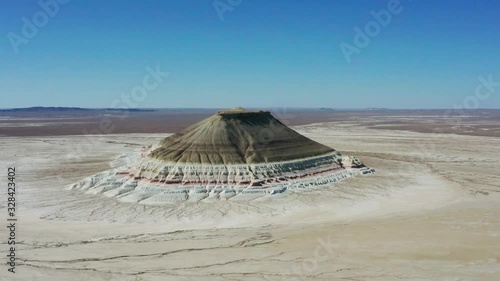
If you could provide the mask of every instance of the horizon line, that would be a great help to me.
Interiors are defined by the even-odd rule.
[[[32,109],[36,108],[45,109],[63,109],[86,110],[123,110],[121,111],[130,110],[153,110],[176,109],[214,109],[212,110],[221,109],[230,109],[235,107],[128,107],[117,108],[107,107],[89,107],[67,106],[30,106],[24,107],[0,108],[0,110],[13,110]],[[286,106],[264,106],[262,107],[253,106],[249,107],[242,107],[247,109],[278,109],[282,108],[299,109],[320,109],[343,110],[458,110],[468,111],[485,110],[500,110],[500,108],[481,108],[469,109],[463,108],[459,109],[455,108],[401,108],[379,107],[361,107],[357,108],[341,107],[308,107]]]

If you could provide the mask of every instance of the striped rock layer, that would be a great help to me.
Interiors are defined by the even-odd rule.
[[[246,111],[242,109],[217,112],[219,113],[162,140],[157,146],[145,148],[139,157],[129,157],[125,166],[118,166],[111,170],[100,173],[70,186],[71,189],[83,189],[91,193],[115,197],[124,202],[138,202],[144,204],[155,204],[172,203],[188,200],[192,201],[235,200],[249,200],[279,194],[289,189],[328,185],[357,174],[370,174],[375,171],[365,166],[353,157],[343,157],[340,153],[329,147],[316,142],[292,130],[275,118],[268,111]]]

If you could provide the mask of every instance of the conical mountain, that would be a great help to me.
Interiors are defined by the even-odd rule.
[[[124,159],[126,165],[102,172],[70,186],[73,189],[83,189],[94,194],[101,193],[109,197],[117,197],[120,201],[147,204],[173,203],[186,200],[194,201],[219,199],[224,200],[248,200],[282,193],[289,189],[298,189],[313,186],[326,186],[355,175],[371,174],[375,171],[367,167],[354,158],[343,156],[333,149],[312,140],[287,127],[267,111],[247,111],[241,108],[220,112],[171,136],[164,139],[156,146],[144,148],[138,156]]]
[[[335,152],[331,148],[316,142],[292,130],[271,115],[270,111],[246,111],[241,108],[231,110],[221,111],[211,117],[189,127],[180,132],[161,141],[160,146],[150,153],[149,157],[166,162],[198,164],[229,165],[254,164],[288,161]]]

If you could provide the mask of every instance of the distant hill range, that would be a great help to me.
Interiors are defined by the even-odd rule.
[[[386,108],[366,108],[363,110],[370,111],[387,111],[391,109]]]
[[[69,107],[43,107],[39,106],[37,107],[20,108],[6,109],[0,109],[0,112],[22,113],[51,112],[79,112],[83,111],[87,112],[94,111],[112,111],[116,112],[116,111],[120,112],[124,111],[135,112],[152,112],[156,110],[148,109],[126,108],[94,108],[96,109],[91,108]]]

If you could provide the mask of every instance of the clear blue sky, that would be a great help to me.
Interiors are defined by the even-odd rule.
[[[343,0],[296,1],[292,0],[246,0],[226,13],[222,22],[211,0],[130,1],[74,0],[59,7],[59,11],[26,43],[19,44],[17,54],[11,44],[10,32],[22,36],[23,16],[32,22],[34,14],[42,10],[37,0],[18,0],[0,2],[0,108],[44,106],[110,107],[113,101],[142,83],[146,67],[159,65],[161,70],[171,74],[137,107],[324,107],[347,108],[381,107],[396,108],[449,108],[474,94],[480,74],[500,83],[500,0],[458,0],[454,1],[416,0],[401,0],[402,12],[392,15],[392,20],[348,63],[339,46],[342,41],[354,45],[355,27],[364,28],[373,18],[369,11],[387,9],[388,0],[359,1]],[[500,86],[496,86],[496,91],[480,102],[480,108],[500,108]]]

